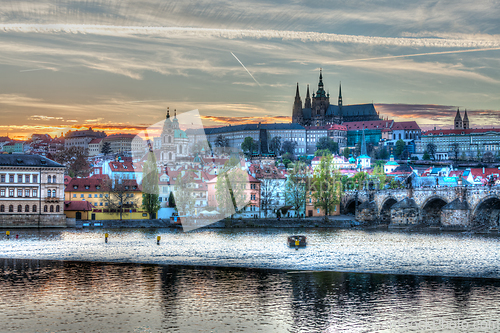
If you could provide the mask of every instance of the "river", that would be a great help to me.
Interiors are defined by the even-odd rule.
[[[498,236],[482,236],[457,233],[409,233],[380,231],[303,229],[294,231],[307,236],[308,246],[297,250],[287,247],[286,240],[290,230],[268,229],[202,230],[186,233],[170,229],[137,229],[109,230],[15,230],[8,240],[4,235],[0,241],[0,288],[3,294],[0,300],[0,331],[38,332],[89,331],[103,332],[330,332],[483,331],[494,332],[500,330],[500,267],[499,262],[500,244]],[[109,232],[108,244],[104,242],[104,232]],[[160,245],[156,244],[156,235],[161,235]]]

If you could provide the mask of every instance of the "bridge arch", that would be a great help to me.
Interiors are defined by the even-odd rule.
[[[437,195],[433,195],[428,198],[422,203],[421,207],[421,211],[422,221],[424,224],[435,225],[441,225],[441,212],[442,208],[448,203],[447,199]]]
[[[346,202],[344,210],[344,214],[350,214],[355,215],[356,205],[356,201],[357,201],[357,206],[360,206],[362,203],[362,201],[358,199],[357,200],[354,198],[351,198]]]
[[[470,223],[471,227],[492,226],[500,226],[500,197],[497,195],[488,195],[478,202],[474,208],[472,209]]]
[[[390,196],[386,198],[385,198],[380,207],[381,207],[379,212],[380,222],[383,224],[390,224],[391,222],[391,207],[399,201],[395,198],[391,196]]]

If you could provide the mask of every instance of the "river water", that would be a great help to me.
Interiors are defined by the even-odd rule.
[[[500,242],[498,236],[473,236],[465,234],[413,234],[394,232],[370,232],[358,230],[294,230],[307,236],[308,247],[297,250],[287,247],[286,239],[291,230],[264,229],[252,230],[198,230],[188,233],[170,229],[147,230],[131,229],[127,230],[14,230],[9,240],[4,235],[0,240],[0,309],[0,332],[118,332],[344,332],[500,331]],[[104,243],[104,232],[109,232],[109,243]],[[162,236],[160,245],[156,244],[156,235]]]

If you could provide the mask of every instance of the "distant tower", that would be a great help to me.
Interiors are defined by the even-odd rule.
[[[365,135],[364,125],[362,131],[361,149],[361,155],[363,155],[367,156],[367,151]]]
[[[309,83],[307,86],[307,91],[306,95],[305,104],[304,108],[311,108],[311,101],[309,89]]]
[[[342,106],[342,99],[341,86],[341,82],[339,85],[339,90],[338,105],[340,109]]]
[[[465,111],[462,123],[463,123],[463,129],[469,129],[470,127],[469,120],[467,115],[467,111],[465,109]]]
[[[457,111],[454,122],[454,129],[463,129],[463,124],[461,116],[458,108],[457,107]]]
[[[301,123],[302,113],[302,104],[299,92],[299,84],[297,83],[295,100],[294,102],[292,114],[292,123]]]

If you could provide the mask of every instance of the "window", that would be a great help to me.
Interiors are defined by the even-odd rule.
[[[17,197],[22,197],[23,191],[22,189],[18,189],[17,192]]]
[[[99,197],[102,198],[104,196],[101,194],[99,194]]]
[[[9,175],[9,182],[12,183],[14,182],[14,175]]]
[[[320,208],[317,208],[317,212],[319,215],[320,212]]]
[[[76,194],[73,194],[73,198],[76,198]]]
[[[92,198],[92,194],[88,194],[88,198]]]
[[[5,179],[5,175],[1,175],[0,177],[0,181],[3,183],[4,183],[6,178]]]
[[[14,208],[13,205],[9,205],[9,212],[14,212]]]
[[[0,205],[0,212],[5,212],[5,206],[4,205]]]
[[[25,175],[25,183],[30,183],[30,175]]]
[[[48,181],[46,182],[51,183],[51,177],[49,174],[48,179]]]
[[[56,206],[56,212],[60,212],[60,206]]]
[[[51,196],[51,190],[47,190],[47,197],[50,198]]]
[[[56,190],[52,190],[52,197],[54,198],[58,197],[56,195]]]
[[[29,197],[30,195],[30,190],[29,189],[25,189],[25,197]]]
[[[1,189],[0,191],[0,195],[1,197],[5,197],[5,189]]]
[[[18,183],[22,183],[23,181],[22,182],[23,176],[22,175],[18,175]]]
[[[33,195],[33,197],[37,197],[37,189],[33,189],[32,191]]]
[[[84,198],[84,194],[81,194],[81,198]]]
[[[22,206],[20,205],[18,205],[17,210],[17,212],[22,212]]]
[[[37,206],[35,205],[33,205],[33,209],[32,210],[33,212],[37,212]]]
[[[56,176],[54,176],[56,175],[52,176],[52,182],[55,183],[56,183]]]
[[[25,208],[25,212],[29,212],[29,205],[26,205]]]
[[[33,183],[37,183],[38,181],[38,175],[33,175]]]
[[[101,202],[98,204],[101,206],[103,206],[103,203]]]
[[[99,196],[96,194],[94,194],[94,197],[97,198]]]
[[[54,207],[52,204],[50,207],[50,212],[54,212]]]

